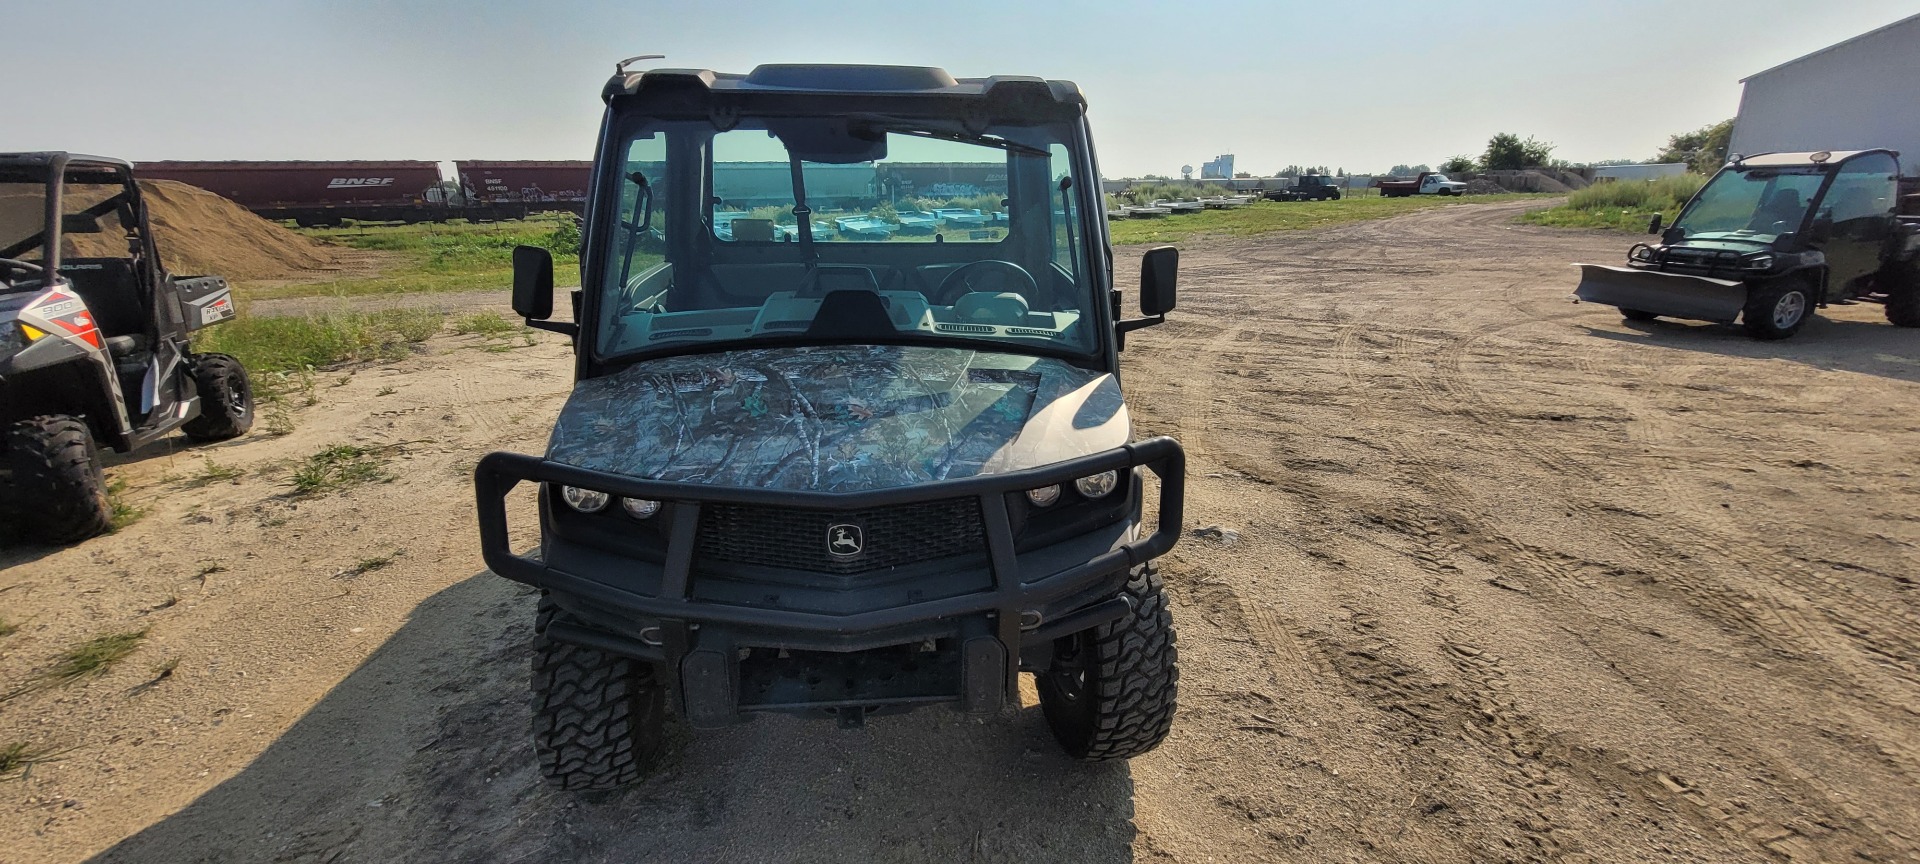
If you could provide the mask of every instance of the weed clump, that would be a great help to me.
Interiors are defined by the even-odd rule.
[[[70,683],[84,678],[102,676],[114,665],[137,649],[148,633],[144,628],[139,630],[105,634],[86,641],[69,649],[56,659],[55,665],[41,675],[44,679],[58,683]]]
[[[308,495],[331,491],[338,491],[352,486],[376,482],[389,482],[395,478],[384,470],[383,448],[341,444],[329,447],[309,456],[295,471],[291,479],[297,494]]]

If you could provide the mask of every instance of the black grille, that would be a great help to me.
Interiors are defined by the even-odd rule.
[[[846,512],[815,511],[776,507],[706,504],[701,507],[696,568],[700,559],[805,571],[849,575],[961,555],[987,553],[977,498],[959,498]],[[838,525],[856,525],[864,539],[860,553],[843,556],[828,552],[829,528]]]

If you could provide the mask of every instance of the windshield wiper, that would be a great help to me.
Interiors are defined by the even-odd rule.
[[[1047,151],[997,136],[927,128],[923,122],[881,115],[856,115],[855,119],[861,122],[865,128],[908,136],[991,147],[1030,156],[1046,157],[1050,155]]]

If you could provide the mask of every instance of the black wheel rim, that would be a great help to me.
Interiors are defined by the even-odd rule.
[[[247,413],[250,400],[250,394],[245,376],[237,371],[229,372],[227,377],[228,387],[227,402],[234,417],[244,417]]]

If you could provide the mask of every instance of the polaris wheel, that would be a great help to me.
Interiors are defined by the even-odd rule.
[[[1886,290],[1885,316],[1890,323],[1902,327],[1920,327],[1920,260],[1892,268],[1891,273],[1892,279]]]
[[[183,433],[195,441],[218,441],[238,437],[250,429],[254,418],[254,405],[249,378],[239,361],[227,354],[195,354],[191,360],[201,409],[200,415],[182,426]]]
[[[1811,315],[1813,303],[1808,283],[1804,279],[1790,277],[1760,284],[1750,289],[1747,303],[1742,314],[1742,321],[1749,335],[1761,340],[1776,340],[1788,338],[1800,329]]]
[[[1624,319],[1631,321],[1650,321],[1659,317],[1654,313],[1643,310],[1635,309],[1624,307],[1618,307],[1620,313]]]
[[[667,699],[651,665],[596,649],[553,640],[546,633],[548,622],[570,620],[568,615],[543,598],[539,611],[533,648],[532,677],[533,734],[541,772],[560,789],[585,791],[612,789],[635,782],[658,766],[666,751]]]
[[[1152,750],[1167,736],[1176,708],[1178,671],[1173,624],[1158,572],[1148,564],[1132,572],[1124,593],[1134,601],[1134,610],[1120,620],[1056,640],[1052,664],[1036,677],[1042,710],[1056,739],[1069,755],[1087,762],[1131,758]]]
[[[74,543],[111,530],[111,508],[95,441],[85,422],[68,415],[48,415],[17,421],[6,428],[4,439],[7,476],[0,486],[9,523],[16,525],[22,540],[58,544]]]

